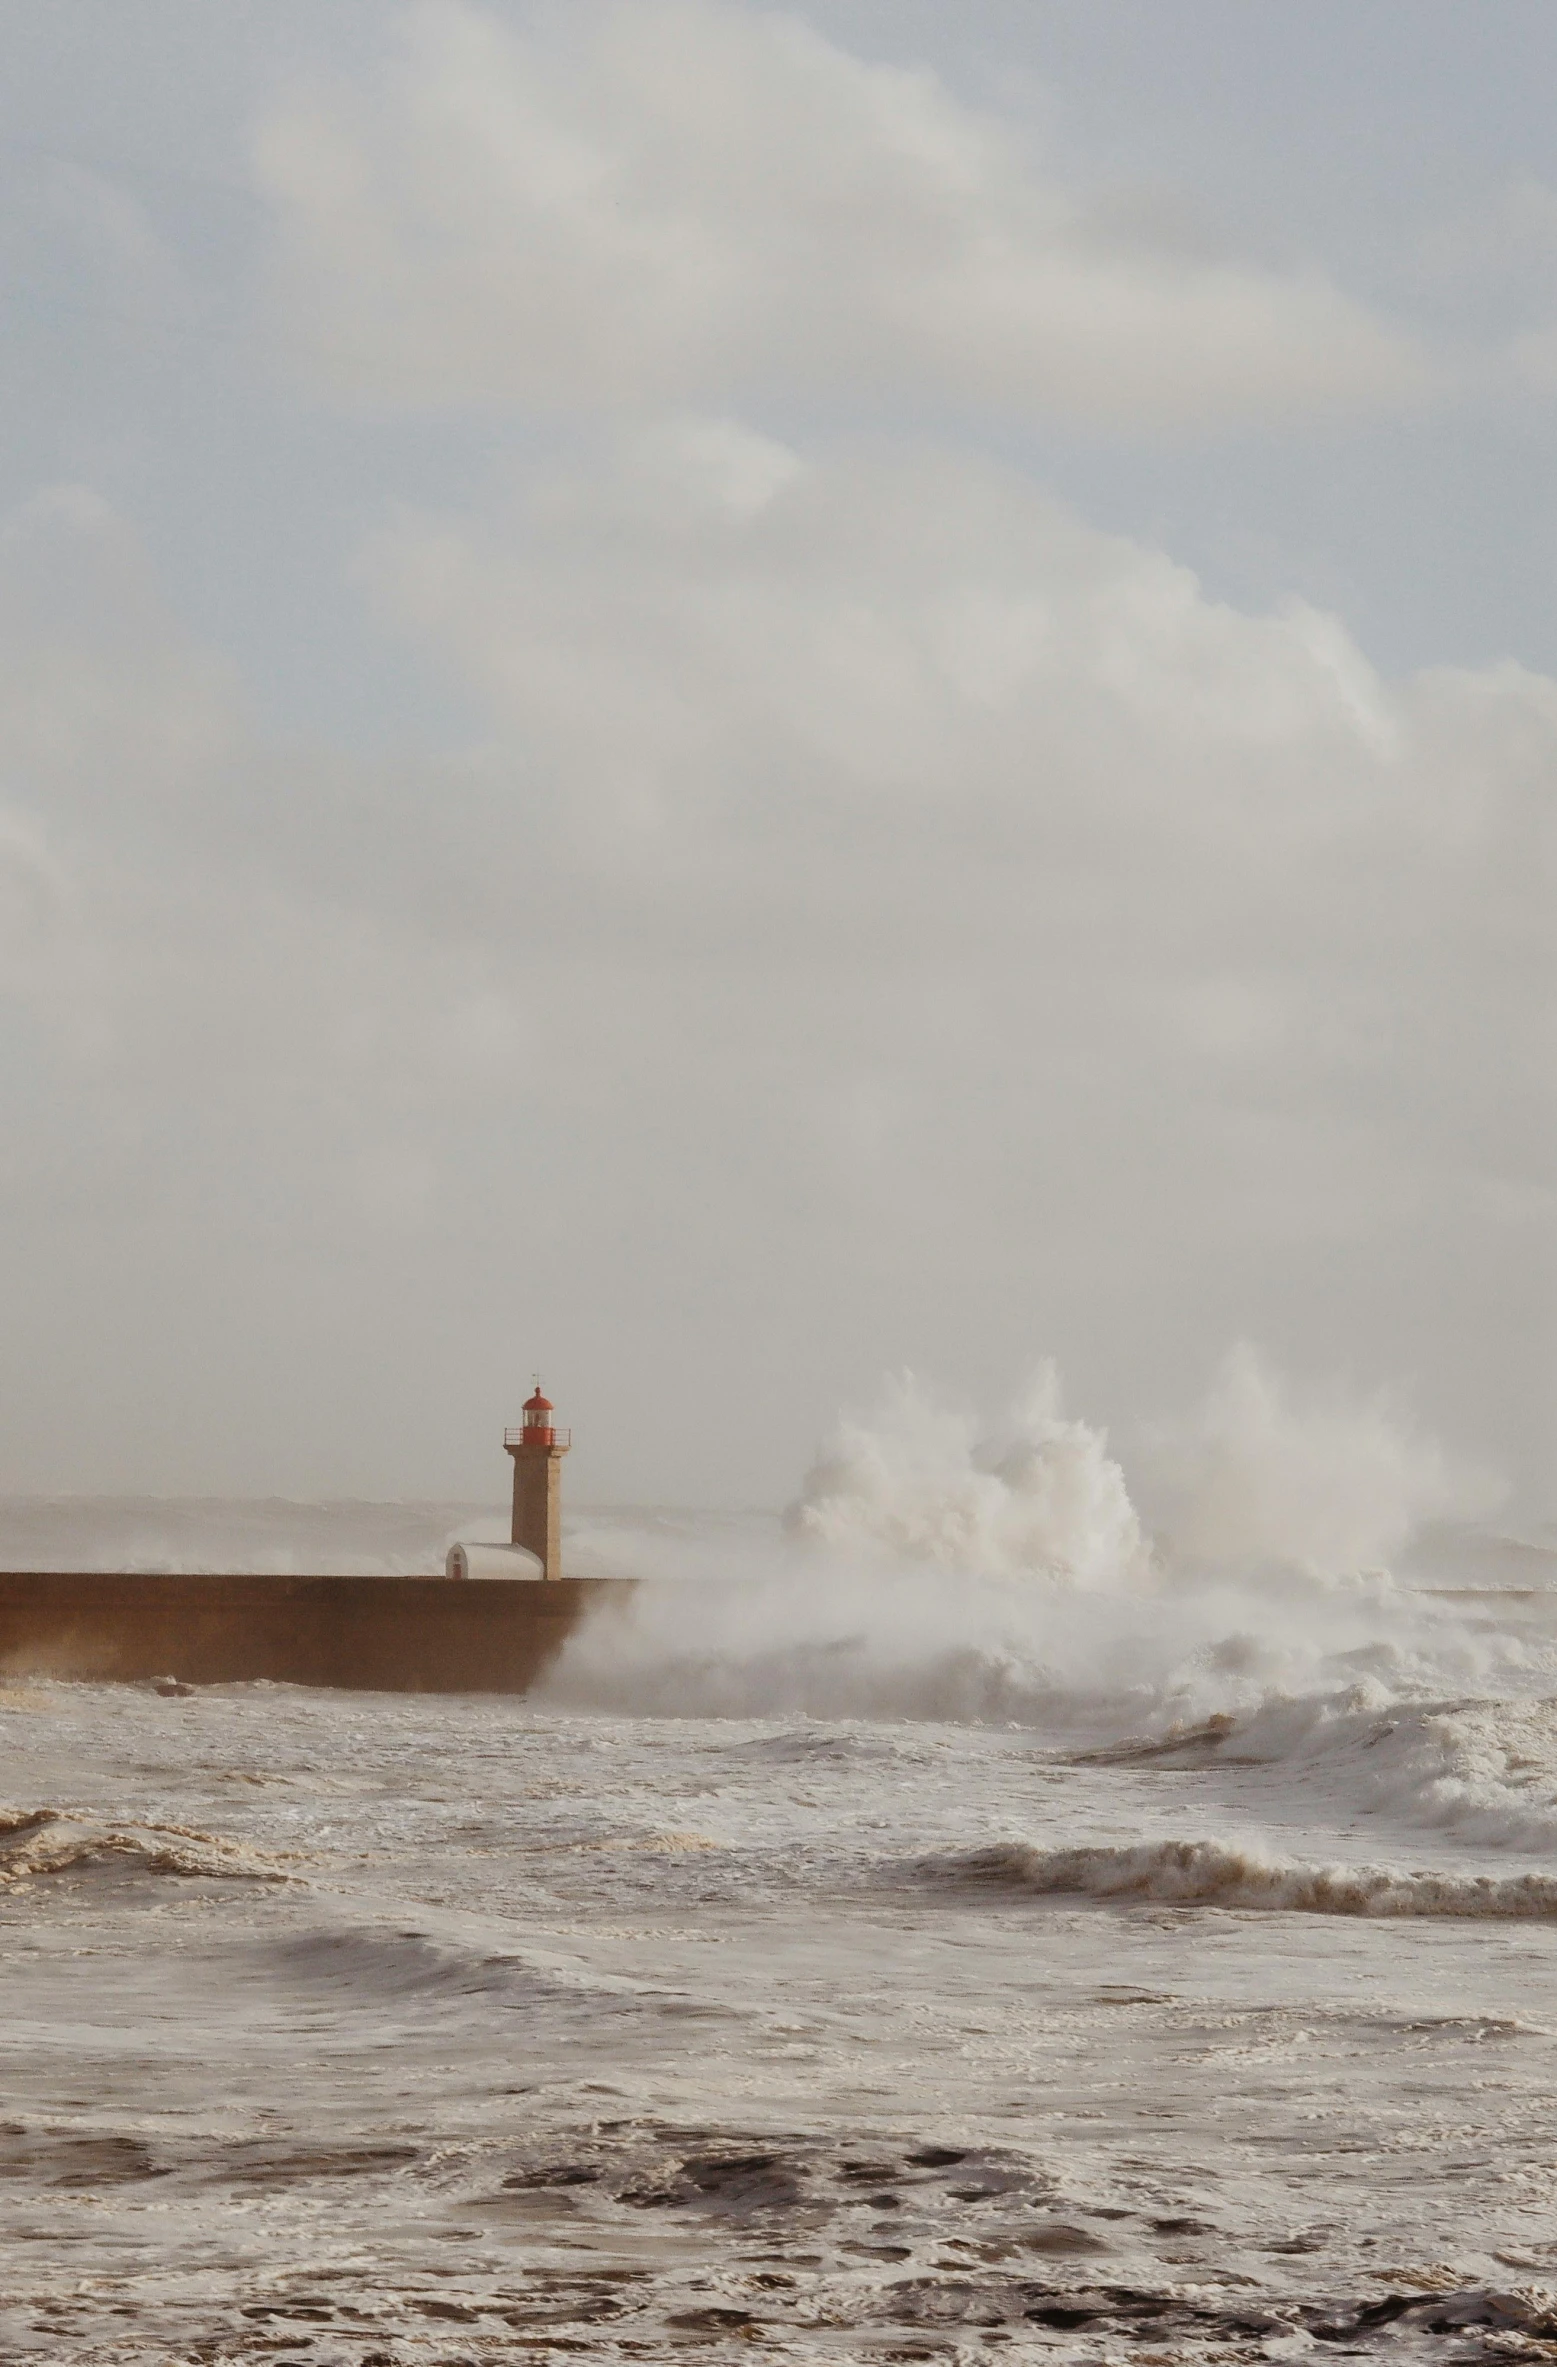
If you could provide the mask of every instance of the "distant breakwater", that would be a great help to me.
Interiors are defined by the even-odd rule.
[[[191,1684],[257,1681],[380,1691],[525,1693],[541,1678],[587,1615],[625,1608],[636,1582],[606,1578],[481,1584],[436,1577],[0,1571],[0,1674],[122,1683],[172,1677]]]

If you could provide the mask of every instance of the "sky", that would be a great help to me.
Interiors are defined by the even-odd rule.
[[[995,1406],[1053,1356],[1074,1410],[1129,1438],[1193,1402],[1241,1340],[1306,1389],[1388,1390],[1538,1518],[1554,1514],[1552,798],[1557,776],[1557,20],[1546,0],[1317,0],[1279,11],[1232,0],[566,0],[62,0],[0,4],[0,1304],[0,1490],[497,1498],[501,1437],[538,1368],[580,1441],[570,1482],[595,1501],[782,1504],[833,1417],[906,1367],[955,1403]]]

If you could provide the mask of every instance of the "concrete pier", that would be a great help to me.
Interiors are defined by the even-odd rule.
[[[523,1694],[538,1680],[585,1617],[623,1611],[635,1588],[632,1580],[555,1579],[548,1583],[456,1584],[442,1578],[0,1572],[0,1674],[130,1682],[170,1675],[193,1684],[257,1680],[365,1690]]]

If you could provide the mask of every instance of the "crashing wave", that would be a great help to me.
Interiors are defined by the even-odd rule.
[[[1104,1429],[1065,1415],[1056,1367],[1044,1362],[1003,1420],[990,1429],[938,1401],[909,1374],[899,1377],[869,1417],[843,1416],[813,1465],[785,1522],[791,1537],[844,1563],[932,1566],[984,1578],[1041,1577],[1083,1587],[1135,1588],[1191,1575],[1298,1572],[1333,1581],[1387,1565],[1426,1522],[1484,1514],[1500,1494],[1491,1474],[1458,1466],[1384,1393],[1294,1392],[1250,1345],[1227,1355],[1202,1403],[1185,1419],[1148,1430],[1143,1471],[1161,1536],[1152,1544]]]
[[[870,1421],[842,1418],[785,1518],[790,1535],[830,1553],[868,1562],[897,1559],[994,1577],[1040,1574],[1085,1585],[1139,1581],[1150,1573],[1150,1555],[1119,1464],[1108,1457],[1106,1432],[1063,1415],[1057,1372],[1045,1363],[997,1437],[982,1440],[970,1418],[936,1403],[909,1374],[899,1377]]]

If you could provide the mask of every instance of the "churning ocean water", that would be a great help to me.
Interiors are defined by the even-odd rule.
[[[5,2231],[0,2358],[438,2362],[597,2357],[1124,2360],[1550,2357],[1557,2338],[1557,1567],[1550,1540],[1464,1523],[1409,1532],[1426,1467],[1373,1441],[1306,1507],[1307,1448],[1205,1452],[1172,1549],[1147,1535],[1098,1435],[1041,1408],[996,1452],[955,1444],[904,1399],[889,1423],[839,1434],[789,1520],[626,1512],[579,1515],[569,1537],[574,1568],[706,1581],[633,1597],[582,1630],[534,1698],[369,1696],[249,1684],[173,1693],[12,1679],[0,1688]],[[449,1536],[481,1529],[462,1508],[31,1504],[0,1519],[0,1560],[20,1564],[437,1569]]]

